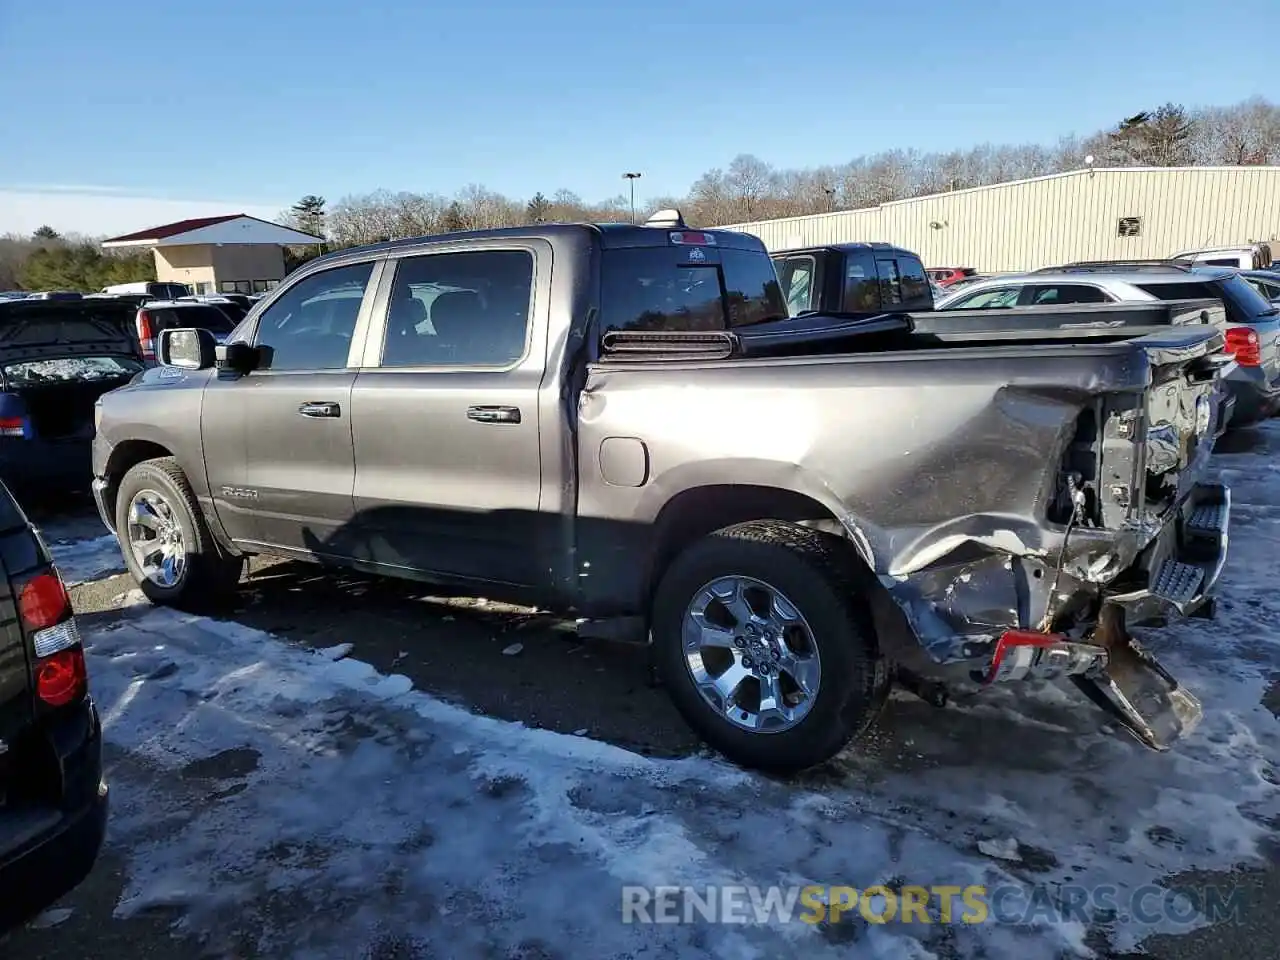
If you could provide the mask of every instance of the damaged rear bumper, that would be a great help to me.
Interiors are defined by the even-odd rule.
[[[1105,583],[1091,582],[1087,568],[1063,579],[1058,590],[1050,589],[1062,614],[1049,624],[1040,621],[1027,583],[1044,583],[1051,573],[1028,558],[1008,556],[997,562],[993,557],[969,563],[967,571],[931,598],[894,596],[919,644],[900,661],[909,672],[947,682],[962,677],[985,684],[1054,677],[1068,678],[1090,699],[1145,745],[1162,751],[1193,730],[1201,718],[1200,702],[1130,635],[1129,628],[1195,615],[1207,607],[1227,559],[1231,506],[1230,490],[1222,483],[1197,483],[1160,529],[1123,549],[1113,547],[1112,561],[1123,555],[1125,566],[1115,575],[1094,562],[1093,570]],[[965,631],[951,634],[922,634],[919,628],[944,626],[943,617]],[[975,597],[988,602],[966,606],[963,601]],[[921,616],[922,600],[927,603],[931,618]],[[973,618],[961,621],[955,616],[962,611]]]

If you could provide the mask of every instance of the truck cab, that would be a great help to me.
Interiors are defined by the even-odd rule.
[[[833,314],[890,314],[932,310],[933,296],[928,275],[918,255],[908,250],[880,242],[839,244],[782,251],[771,254],[791,316],[814,312]]]

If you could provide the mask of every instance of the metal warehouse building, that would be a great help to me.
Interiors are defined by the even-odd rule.
[[[1078,260],[1162,258],[1187,249],[1280,239],[1280,166],[1244,166],[1236,167],[1122,168],[1088,169],[896,201],[871,208],[725,226],[760,236],[770,251],[852,241],[885,241],[916,251],[928,266],[974,267],[980,272],[1018,271]]]

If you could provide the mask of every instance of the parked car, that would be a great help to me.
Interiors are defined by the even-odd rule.
[[[72,301],[83,299],[83,294],[75,291],[41,291],[31,293],[25,298],[32,300]]]
[[[80,884],[94,867],[104,836],[108,812],[108,792],[102,764],[102,726],[89,691],[85,658],[70,599],[44,542],[5,486],[0,483],[0,599],[8,613],[0,637],[0,835],[0,933],[22,923]]]
[[[790,313],[794,316],[816,311],[858,313],[901,313],[933,309],[933,291],[920,258],[911,251],[885,243],[868,242],[839,244],[779,251],[771,254]]]
[[[156,344],[161,366],[99,399],[93,490],[102,519],[119,537],[130,573],[153,603],[200,610],[235,589],[247,554],[268,553],[453,586],[570,613],[584,636],[648,642],[673,702],[708,743],[745,765],[792,770],[825,760],[872,722],[895,681],[938,702],[951,687],[1063,674],[1146,745],[1164,749],[1199,720],[1196,699],[1135,651],[1126,626],[1205,610],[1225,555],[1229,491],[1202,480],[1217,431],[1222,332],[1204,323],[1128,339],[1103,327],[1044,331],[917,333],[901,315],[849,320],[789,316],[772,262],[754,235],[691,229],[672,211],[641,225],[543,224],[390,242],[326,255],[301,266],[221,345],[203,330],[167,329]]]
[[[148,366],[154,366],[156,361],[155,349],[156,339],[163,330],[184,327],[200,328],[209,331],[218,343],[233,330],[244,315],[236,305],[228,303],[224,305],[186,301],[148,301],[137,309],[135,320],[135,330],[144,361]]]
[[[131,329],[134,311],[129,304],[100,299],[83,299],[75,301],[0,300],[0,478],[21,492],[35,487],[85,489],[89,486],[95,402],[100,395],[127,382],[143,369],[141,355]]]
[[[945,288],[959,281],[976,276],[976,271],[970,267],[945,267],[941,268],[932,268],[928,271],[930,279],[938,285]]]
[[[139,281],[126,283],[109,285],[102,288],[100,293],[113,295],[128,294],[143,295],[149,298],[166,300],[189,296],[193,292],[188,285],[178,282],[150,281]]]
[[[1280,305],[1280,273],[1267,270],[1259,270],[1255,271],[1241,271],[1241,276],[1263,297],[1273,304]]]
[[[252,303],[246,295],[230,294],[226,295],[196,295],[182,298],[176,302],[185,303],[191,302],[211,305],[216,307],[229,316],[236,323],[242,320],[252,306]]]
[[[1226,349],[1234,355],[1238,365],[1224,380],[1235,401],[1232,426],[1248,426],[1280,412],[1280,312],[1233,269],[1221,267],[1193,267],[1183,263],[1167,261],[1118,261],[1073,264],[1039,270],[1029,274],[1003,276],[967,286],[937,303],[939,310],[990,309],[1041,304],[1081,304],[1218,298],[1225,306]]]
[[[24,291],[0,291],[0,300],[26,299],[28,297],[28,293]]]
[[[1273,263],[1271,248],[1268,243],[1250,243],[1238,246],[1215,247],[1181,251],[1173,255],[1172,260],[1184,261],[1193,266],[1212,266],[1229,267],[1241,270],[1258,270],[1270,268]]]

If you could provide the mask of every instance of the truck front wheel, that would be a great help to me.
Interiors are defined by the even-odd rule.
[[[858,586],[856,562],[838,538],[782,521],[751,521],[719,530],[688,547],[668,568],[655,595],[652,620],[653,643],[661,677],[680,713],[708,744],[743,766],[779,771],[800,770],[829,759],[873,722],[888,696],[888,671],[877,645],[869,611]]]
[[[210,532],[189,484],[176,460],[166,457],[138,463],[128,471],[120,483],[115,506],[117,534],[128,570],[150,602],[192,611],[208,609],[227,599],[238,583],[243,567],[243,559],[224,554]]]

